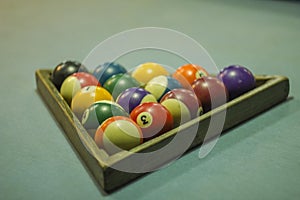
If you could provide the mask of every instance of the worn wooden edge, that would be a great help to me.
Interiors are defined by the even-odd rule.
[[[79,154],[81,158],[85,163],[88,168],[102,188],[104,188],[104,179],[103,170],[105,167],[103,163],[98,161],[93,155],[97,155],[103,158],[107,157],[107,155],[102,149],[102,151],[98,148],[96,148],[96,145],[88,135],[88,134],[77,118],[72,112],[68,104],[64,100],[55,87],[51,82],[49,78],[50,70],[36,70],[35,74],[37,87],[39,93],[62,128],[72,144]],[[94,150],[96,152],[90,152]]]
[[[186,135],[190,134],[191,130],[196,130],[198,134],[192,135],[193,141],[185,151],[203,143],[204,138],[209,139],[213,138],[220,133],[209,133],[212,135],[207,135],[207,131],[209,127],[211,118],[226,113],[226,117],[223,125],[222,132],[240,123],[253,117],[279,103],[285,100],[289,93],[289,81],[287,77],[274,75],[255,76],[257,83],[257,87],[241,96],[223,105],[160,136],[138,146],[129,151],[123,151],[109,157],[104,151],[99,149],[93,140],[86,131],[52,83],[49,78],[51,71],[46,69],[38,69],[36,73],[37,88],[39,92],[70,140],[72,144],[78,152],[88,168],[89,168],[96,180],[104,190],[110,192],[135,179],[145,173],[134,173],[118,170],[116,166],[123,163],[130,162],[134,154],[152,152],[160,149],[172,141],[174,137],[182,134]],[[184,153],[180,150],[167,155],[162,155],[159,159],[151,160],[152,164],[158,167],[175,159]]]

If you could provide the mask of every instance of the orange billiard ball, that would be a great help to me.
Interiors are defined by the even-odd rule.
[[[173,74],[173,78],[177,79],[181,84],[184,87],[188,89],[191,89],[191,86],[194,81],[199,78],[206,76],[210,75],[209,74],[204,68],[198,65],[192,64],[186,64],[176,69],[176,70]]]

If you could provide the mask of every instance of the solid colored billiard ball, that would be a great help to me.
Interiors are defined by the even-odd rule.
[[[169,73],[164,67],[159,64],[151,62],[147,62],[149,63],[144,63],[136,67],[136,68],[132,73],[132,77],[133,77],[143,85],[145,84],[153,78],[160,75],[169,75]]]
[[[139,87],[140,85],[140,83],[135,79],[128,74],[116,74],[111,77],[104,83],[103,87],[109,91],[115,99],[120,95],[120,93],[129,88],[134,87]]]
[[[172,129],[173,127],[173,119],[171,114],[165,107],[158,103],[152,102],[146,102],[148,103],[143,103],[133,109],[130,115],[130,118],[134,121],[141,127],[143,135],[144,141],[146,141],[152,138],[160,135]]]
[[[86,86],[76,93],[71,102],[71,108],[75,115],[80,119],[81,119],[83,112],[91,105],[96,101],[105,100],[113,101],[113,97],[111,95],[107,90],[102,87],[98,86]]]
[[[164,95],[171,90],[177,88],[182,88],[182,85],[175,79],[169,76],[160,75],[153,78],[145,85],[145,90],[149,91],[152,94],[156,97],[157,101],[161,101],[160,100],[163,96]]]
[[[174,89],[165,94],[160,101],[160,103],[168,99],[175,99],[179,101],[180,101],[186,105],[189,111],[190,115],[190,116],[192,119],[198,117],[196,116],[200,116],[203,112],[202,104],[201,103],[198,99],[196,95],[193,91],[183,88],[176,88],[178,89]]]
[[[88,72],[88,70],[85,66],[80,63],[76,61],[66,61],[57,65],[53,71],[50,78],[52,82],[56,87],[59,91],[64,80],[70,75],[77,72]]]
[[[198,65],[192,64],[186,64],[176,69],[176,70],[173,74],[173,78],[177,79],[181,84],[184,88],[191,89],[191,86],[192,84],[195,80],[204,76],[208,76],[209,74],[204,68]]]
[[[156,98],[149,92],[142,88],[134,87],[130,88],[129,88],[122,92],[117,98],[116,103],[117,103],[124,108],[124,110],[128,112],[129,113],[137,106],[143,103],[148,102],[157,102]]]
[[[113,62],[108,62],[98,66],[93,70],[93,75],[98,79],[101,84],[101,85],[105,85],[104,84],[108,79],[114,75],[118,74],[122,74],[127,73],[127,71],[125,67],[124,67],[120,64]]]
[[[254,76],[250,70],[243,66],[237,65],[232,65],[227,67],[226,67],[219,72],[218,77],[221,81],[222,80],[229,93],[229,99],[231,100],[249,91],[254,88],[255,88],[256,81]]]
[[[123,150],[127,150],[128,151],[133,148],[137,146],[143,142],[142,132],[139,126],[131,119],[127,117],[119,116],[115,116],[110,118],[109,118],[102,123],[97,129],[95,134],[94,139],[98,147],[104,149],[107,153],[111,155]]]
[[[227,102],[228,94],[226,89],[222,81],[215,77],[207,76],[208,77],[203,77],[196,80],[192,85],[192,87],[197,97],[201,103],[203,108],[204,112],[207,112],[217,107],[226,103]]]
[[[88,73],[84,72],[78,72],[71,75],[64,80],[61,86],[60,92],[63,97],[67,102],[70,105],[72,99],[75,94],[82,88],[88,86],[100,86],[100,84],[96,78],[92,75]]]
[[[83,126],[87,129],[97,129],[99,125],[100,125],[107,119],[114,116],[124,116],[128,117],[129,115],[121,106],[114,102],[105,100],[101,100],[101,101],[94,102],[93,104],[89,106],[89,108],[84,111],[84,113],[82,117],[82,122]]]

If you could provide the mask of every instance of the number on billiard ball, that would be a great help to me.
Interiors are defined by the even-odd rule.
[[[159,103],[151,102],[146,102],[148,103],[143,103],[133,109],[130,115],[130,118],[134,121],[141,127],[143,135],[144,141],[146,141],[152,138],[160,135],[172,129],[173,127],[173,118],[170,112],[163,106]]]
[[[82,115],[87,108],[95,102],[102,100],[106,100],[111,101],[113,100],[113,98],[109,92],[105,89],[103,87],[97,86],[87,86],[83,88],[78,92],[76,93],[71,102],[71,108],[75,115],[80,119],[82,118]]]
[[[204,68],[198,65],[192,64],[186,64],[176,69],[176,70],[173,74],[173,78],[177,79],[181,84],[184,88],[190,89],[192,84],[196,79],[206,76],[210,75],[209,74]]]

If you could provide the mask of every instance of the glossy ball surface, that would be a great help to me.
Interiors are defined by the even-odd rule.
[[[98,147],[104,149],[107,153],[111,155],[123,150],[129,150],[137,146],[143,142],[142,133],[140,128],[134,121],[127,117],[119,116],[115,116],[110,118],[109,118],[102,123],[97,130],[95,134],[94,139]]]
[[[111,77],[104,83],[103,87],[109,91],[115,99],[125,90],[129,88],[135,87],[139,87],[140,86],[139,82],[132,77],[128,74],[116,74]]]
[[[166,99],[160,104],[162,105],[169,111],[172,116],[173,120],[174,127],[178,127],[180,125],[185,123],[186,122],[191,120],[191,114],[187,106],[182,102],[176,99]]]
[[[197,79],[209,75],[207,71],[202,67],[198,65],[192,64],[186,64],[176,69],[176,70],[173,74],[173,78],[177,79],[181,84],[184,88],[190,89],[193,82]]]
[[[224,84],[228,91],[229,95],[229,99],[231,100],[255,88],[256,81],[254,76],[250,70],[243,66],[237,65],[232,65],[222,69],[218,75],[218,78],[223,81]]]
[[[117,98],[116,103],[118,103],[122,108],[129,113],[136,107],[141,104],[147,102],[157,102],[155,97],[149,92],[142,88],[134,87],[130,88],[129,88],[122,92]]]
[[[182,85],[175,79],[169,76],[164,76],[163,75],[155,77],[148,82],[145,86],[145,90],[149,91],[150,93],[154,95],[158,102],[167,92],[176,88],[182,88]]]
[[[82,118],[82,122],[83,126],[87,129],[97,129],[99,125],[100,125],[107,119],[114,116],[124,116],[128,117],[129,115],[121,106],[111,101],[102,100],[100,101],[94,102],[89,108],[85,110],[83,115]]]
[[[82,88],[88,86],[100,86],[100,84],[96,78],[92,75],[88,73],[84,72],[78,72],[71,75],[64,80],[61,86],[60,92],[63,97],[67,102],[70,105],[72,99],[75,94]]]
[[[69,76],[77,72],[88,72],[88,69],[80,63],[76,61],[64,61],[56,66],[53,71],[50,78],[52,82],[56,87],[58,90],[59,91],[64,80]]]
[[[203,111],[202,105],[200,101],[198,99],[196,95],[193,91],[183,88],[176,88],[178,89],[174,89],[165,94],[160,101],[160,103],[168,99],[175,99],[179,101],[180,101],[186,105],[190,113],[191,117],[191,118],[195,118],[198,116],[202,115]]]
[[[96,101],[105,100],[113,101],[113,97],[111,95],[107,90],[102,87],[98,86],[88,86],[83,88],[78,92],[76,93],[71,102],[71,108],[75,115],[81,120],[83,112],[91,105]]]
[[[132,73],[132,77],[133,77],[143,85],[147,83],[153,78],[160,75],[165,75],[165,76],[169,75],[169,73],[164,67],[159,64],[151,62],[147,62],[149,63],[144,63],[136,67],[136,68]]]
[[[192,87],[199,101],[201,102],[204,112],[207,112],[217,107],[226,103],[228,98],[228,94],[226,89],[222,81],[215,77],[207,76],[208,77],[203,77],[196,80],[192,85]]]
[[[112,62],[110,63],[108,62],[98,66],[93,70],[93,75],[98,79],[101,84],[101,85],[105,85],[104,84],[108,79],[114,75],[118,74],[122,74],[127,73],[127,71],[125,67],[124,67],[120,64]]]
[[[171,114],[165,107],[158,103],[148,102],[149,103],[145,103],[141,104],[131,111],[130,118],[134,121],[141,127],[143,135],[144,141],[146,141],[170,130],[173,128],[173,119]]]

